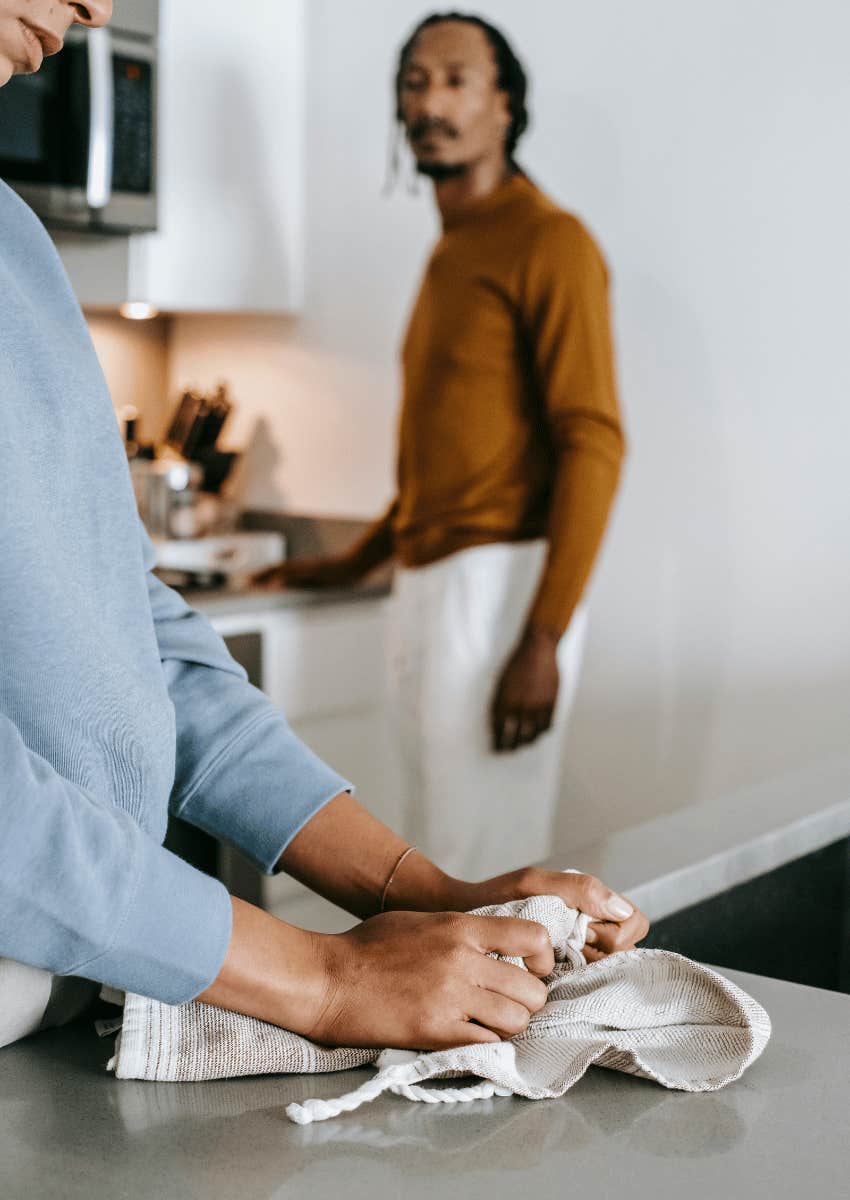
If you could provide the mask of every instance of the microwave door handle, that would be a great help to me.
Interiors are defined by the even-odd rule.
[[[87,35],[90,94],[90,122],[86,200],[91,209],[104,209],[111,199],[113,162],[114,126],[113,62],[111,36],[106,27],[89,29]]]

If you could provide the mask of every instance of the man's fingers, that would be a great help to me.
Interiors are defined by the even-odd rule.
[[[281,568],[277,566],[264,569],[254,574],[251,578],[252,585],[261,587],[268,586],[281,583]]]
[[[549,706],[534,710],[535,734],[533,740],[546,732],[551,728],[553,716],[553,708]]]
[[[554,967],[554,954],[547,930],[539,923],[511,917],[475,917],[476,927],[474,933],[480,949],[485,952],[493,952],[506,956],[523,958],[529,971],[538,976],[550,975]]]
[[[494,748],[497,752],[506,751],[513,748],[513,742],[516,735],[516,722],[512,713],[503,709],[495,709],[493,717]]]
[[[534,716],[521,710],[506,710],[500,709],[495,711],[493,720],[494,730],[494,746],[497,751],[512,751],[523,745],[533,741],[537,735],[537,722]]]
[[[522,714],[520,721],[519,740],[519,744],[526,745],[535,741],[540,731],[540,722],[537,714],[533,711],[527,711]]]
[[[518,732],[518,723],[513,713],[506,713],[502,718],[499,746],[502,751],[509,751],[514,749]]]
[[[548,707],[541,709],[515,710],[495,709],[492,716],[493,744],[496,751],[511,751],[534,742],[539,736],[551,727],[552,719],[552,709]]]
[[[503,720],[503,727],[502,748],[506,750],[512,751],[516,749],[520,743],[522,723],[521,714],[515,711],[506,714]]]
[[[527,744],[534,740],[537,730],[536,721],[533,716],[526,713],[520,713],[517,717],[517,731],[516,744],[517,748]]]
[[[543,733],[547,731],[551,728],[554,710],[553,706],[538,711],[538,733]]]
[[[522,1032],[527,1028],[531,1014],[526,1006],[499,993],[488,991],[482,988],[478,991],[471,1004],[470,1016],[487,1028],[506,1038],[511,1038]]]
[[[504,996],[513,1001],[520,1004],[530,1013],[538,1012],[545,1004],[548,996],[548,988],[536,975],[515,965],[487,957],[482,959],[480,974],[478,978],[479,985],[486,990]]]

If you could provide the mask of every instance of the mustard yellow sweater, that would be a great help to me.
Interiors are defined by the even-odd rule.
[[[560,209],[524,175],[515,177],[447,222],[427,266],[409,324],[403,351],[404,392],[400,419],[397,496],[387,513],[371,528],[351,554],[362,569],[394,554],[404,566],[421,567],[469,546],[548,537],[549,555],[529,617],[532,624],[560,634],[567,626],[589,576],[603,536],[625,449],[618,408],[609,321],[606,265],[592,237],[578,219]]]

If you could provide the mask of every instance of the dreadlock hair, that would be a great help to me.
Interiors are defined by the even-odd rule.
[[[420,21],[400,50],[394,81],[395,105],[395,117],[398,127],[391,168],[391,181],[397,177],[399,166],[399,144],[402,139],[401,87],[404,73],[414,46],[420,34],[426,29],[439,24],[452,21],[473,25],[481,29],[491,46],[497,69],[497,88],[507,94],[509,112],[512,119],[506,135],[505,150],[509,165],[516,171],[520,169],[514,159],[516,148],[529,123],[529,115],[526,103],[528,84],[524,68],[504,34],[490,22],[475,15],[450,11],[442,13],[434,13]]]

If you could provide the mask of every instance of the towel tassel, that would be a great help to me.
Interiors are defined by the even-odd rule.
[[[386,1051],[378,1059],[381,1068],[376,1076],[354,1091],[335,1099],[308,1099],[303,1104],[293,1103],[286,1107],[286,1114],[295,1124],[304,1125],[333,1118],[352,1111],[388,1092],[413,1101],[429,1103],[450,1103],[467,1102],[499,1096],[506,1097],[513,1094],[511,1090],[486,1080],[465,1087],[429,1088],[416,1084],[417,1074],[416,1067],[417,1055],[411,1052]]]

